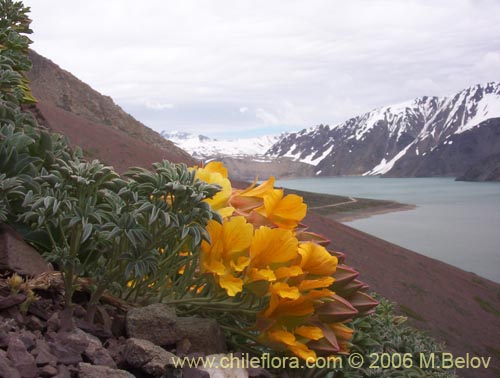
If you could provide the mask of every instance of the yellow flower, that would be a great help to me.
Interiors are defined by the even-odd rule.
[[[268,227],[262,226],[255,233],[252,244],[250,248],[250,257],[251,259],[250,266],[260,268],[264,268],[276,266],[293,260],[298,256],[298,241],[290,230],[276,228],[272,229]]]
[[[222,162],[213,161],[206,164],[203,168],[204,170],[213,173],[219,173],[224,178],[228,178],[228,173],[227,169]]]
[[[310,280],[303,280],[299,285],[299,289],[301,292],[316,289],[328,287],[334,282],[334,278],[332,277],[321,277],[321,278]]]
[[[211,206],[213,210],[217,211],[224,217],[231,216],[234,210],[228,203],[229,200],[232,193],[232,188],[231,183],[227,177],[227,170],[220,162],[212,162],[207,164],[204,168],[197,168],[195,176],[198,179],[210,184],[215,184],[221,186],[221,191],[217,193],[211,198],[204,199]]]
[[[235,190],[230,200],[230,205],[234,207],[238,213],[247,215],[253,210],[265,204],[263,198],[274,190],[274,177],[270,177],[268,180],[256,187],[255,182],[248,188],[244,190]]]
[[[201,245],[202,255],[202,267],[207,271],[215,273],[221,276],[225,274],[226,269],[237,266],[240,272],[248,263],[248,259],[240,255],[247,251],[252,241],[253,231],[252,225],[248,223],[244,217],[233,217],[221,224],[213,220],[209,221],[207,228],[211,242],[203,241]]]
[[[276,276],[273,270],[271,269],[262,269],[250,268],[247,274],[248,282],[260,281],[261,280],[272,282],[276,281]]]
[[[302,275],[303,271],[301,267],[296,265],[292,265],[294,266],[287,266],[281,267],[275,270],[275,274],[277,278],[277,279],[290,278]]]
[[[207,230],[210,236],[211,243],[203,241],[201,245],[201,261],[202,271],[215,274],[218,279],[219,285],[224,288],[229,296],[233,296],[242,291],[243,281],[233,275],[243,271],[249,262],[247,254],[253,237],[253,226],[247,222],[244,217],[239,216],[228,219],[221,224],[213,220],[208,223]]]
[[[294,299],[298,299],[300,297],[300,293],[298,288],[293,286],[291,287],[286,283],[282,282],[278,282],[274,284],[273,284],[271,288],[272,293],[277,295],[282,298]]]
[[[311,340],[318,340],[324,337],[324,334],[320,327],[312,326],[298,326],[294,331],[295,334],[305,337]]]
[[[313,303],[308,297],[302,296],[294,300],[280,298],[276,295],[272,295],[270,301],[269,305],[262,315],[267,318],[278,319],[282,317],[301,317],[309,315],[314,312],[314,308]]]
[[[306,361],[312,362],[316,361],[317,357],[316,353],[312,350],[309,349],[305,344],[298,342],[295,343],[295,344],[288,347],[288,349],[294,353],[296,355]]]
[[[338,262],[338,258],[332,255],[323,247],[312,242],[307,242],[299,244],[299,252],[301,256],[301,261],[300,265],[305,272],[315,275],[326,276],[331,276],[336,270]]]
[[[270,194],[274,189],[274,185],[275,179],[272,175],[268,180],[260,184],[259,186],[255,187],[255,183],[251,186],[245,190],[241,191],[238,195],[244,197],[251,197],[264,198],[264,196]]]
[[[310,299],[314,300],[318,300],[328,298],[330,298],[335,293],[330,290],[323,288],[324,289],[316,290],[312,290],[307,293],[307,297]]]
[[[288,195],[284,197],[284,191],[281,189],[275,189],[270,191],[264,195],[264,206],[259,207],[256,212],[267,218],[273,223],[279,227],[290,229],[294,229],[305,216],[307,211],[307,207],[303,202],[302,197],[292,194]]]
[[[230,296],[234,296],[242,291],[243,284],[243,280],[235,277],[230,274],[226,274],[226,275],[219,277],[219,285],[226,290],[226,293]]]
[[[288,346],[291,346],[296,344],[297,342],[294,334],[290,332],[283,330],[278,330],[274,331],[269,331],[268,333],[269,339],[270,339],[274,341],[282,343]]]

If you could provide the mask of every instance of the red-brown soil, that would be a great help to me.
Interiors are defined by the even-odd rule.
[[[409,317],[409,322],[417,328],[424,330],[438,340],[446,343],[446,348],[456,357],[468,354],[483,357],[492,357],[490,369],[486,370],[461,369],[457,371],[458,376],[477,377],[500,377],[500,284],[493,282],[434,259],[416,253],[329,219],[310,213],[304,223],[310,226],[313,231],[320,233],[332,240],[331,248],[346,253],[346,263],[359,271],[361,280],[369,284],[372,290],[390,300],[398,303],[399,312]]]
[[[90,159],[96,158],[105,164],[113,166],[118,172],[124,172],[128,167],[137,166],[151,169],[151,164],[165,159],[174,162],[195,165],[197,161],[184,153],[179,153],[179,149],[173,149],[161,148],[147,144],[139,139],[133,138],[122,131],[114,129],[78,116],[41,100],[36,106],[37,110],[37,116],[39,123],[53,131],[64,135],[68,137],[72,146],[79,146],[83,151],[85,156]]]

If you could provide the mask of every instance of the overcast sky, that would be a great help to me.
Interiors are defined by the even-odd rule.
[[[32,8],[33,48],[102,93],[110,96],[128,112],[147,125],[157,130],[179,130],[219,137],[262,135],[297,130],[323,123],[332,125],[377,107],[400,102],[424,95],[446,95],[477,83],[500,80],[500,0],[423,0],[419,1],[381,0],[336,1],[328,0],[212,0],[85,0],[24,0]]]

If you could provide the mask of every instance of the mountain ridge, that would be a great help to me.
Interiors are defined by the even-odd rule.
[[[138,165],[149,169],[152,163],[163,159],[193,165],[197,163],[189,154],[163,138],[156,132],[135,119],[120,107],[108,96],[104,96],[76,77],[56,64],[32,50],[29,50],[29,56],[33,64],[32,68],[27,74],[32,91],[38,102],[31,110],[38,119],[39,123],[52,130],[65,135],[69,138],[72,145],[82,147],[85,155],[90,158],[99,158],[119,171],[124,171],[129,167]]]
[[[430,166],[422,165],[421,158],[440,146],[453,136],[460,135],[475,130],[473,134],[482,134],[485,130],[482,126],[487,124],[492,128],[490,120],[500,117],[500,83],[492,82],[483,85],[477,84],[448,97],[435,97],[424,96],[398,104],[381,107],[333,126],[321,125],[286,135],[268,150],[267,155],[277,157],[289,157],[315,166],[315,176],[363,175],[386,175],[394,177],[414,177],[418,171],[418,176],[434,176]],[[453,158],[461,161],[457,170],[444,170],[438,175],[453,176],[461,176],[475,161],[464,161],[463,151],[457,150]],[[478,148],[488,155],[500,152],[498,143],[486,148],[487,139],[478,137],[485,140]],[[494,127],[499,127],[496,121]]]

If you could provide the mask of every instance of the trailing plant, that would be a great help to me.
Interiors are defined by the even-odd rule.
[[[318,235],[308,232],[300,223],[306,214],[307,207],[299,196],[284,194],[283,190],[274,188],[274,177],[258,186],[254,184],[245,190],[232,190],[225,167],[221,163],[213,162],[196,170],[197,177],[211,183],[216,183],[223,189],[207,202],[223,216],[223,223],[210,221],[207,228],[211,239],[202,243],[202,249],[200,270],[192,279],[192,289],[179,300],[165,298],[166,303],[183,304],[182,310],[216,317],[229,334],[232,342],[240,349],[248,349],[258,353],[264,346],[278,352],[291,353],[305,360],[314,360],[319,356],[332,356],[349,352],[353,333],[352,319],[370,313],[378,302],[364,292],[368,287],[356,279],[358,272],[343,264],[344,254],[327,251],[323,244],[329,243]]]

